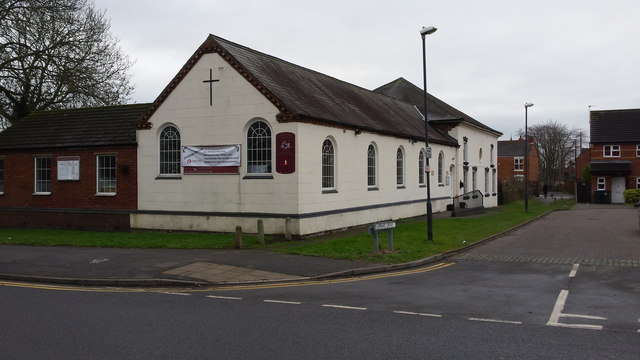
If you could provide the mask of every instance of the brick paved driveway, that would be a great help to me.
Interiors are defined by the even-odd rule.
[[[638,210],[624,205],[577,204],[572,210],[553,212],[506,235],[472,249],[458,256],[462,260],[552,263],[569,264],[627,266],[640,267],[640,231],[638,227]]]

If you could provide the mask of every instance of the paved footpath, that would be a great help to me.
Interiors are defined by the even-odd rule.
[[[638,210],[629,206],[606,204],[576,204],[572,210],[552,212],[543,217],[517,229],[503,236],[473,248],[455,258],[461,260],[551,263],[593,265],[625,266],[640,267],[640,230],[638,224]]]

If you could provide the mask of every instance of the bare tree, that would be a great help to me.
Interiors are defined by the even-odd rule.
[[[565,125],[553,120],[548,120],[547,122],[528,127],[528,135],[536,140],[540,163],[541,180],[550,186],[558,186],[563,179],[564,170],[569,163],[574,157],[575,145],[574,141],[580,138],[581,133],[579,129],[570,129]],[[524,130],[519,130],[520,135],[524,136]]]
[[[92,0],[0,0],[0,121],[0,130],[35,110],[107,105],[125,103],[133,90],[128,72],[133,62],[119,49],[118,40],[110,34],[110,23],[103,11],[96,11]]]

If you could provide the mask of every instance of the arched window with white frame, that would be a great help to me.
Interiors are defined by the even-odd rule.
[[[181,174],[181,136],[178,128],[173,125],[167,125],[160,131],[159,138],[159,172],[160,176],[177,176]]]
[[[403,187],[404,185],[404,153],[402,148],[401,147],[397,149],[396,158],[396,182],[398,187]]]
[[[272,171],[272,151],[271,130],[268,124],[264,121],[255,121],[249,128],[247,132],[247,174],[270,174]]]
[[[335,147],[333,143],[330,139],[325,139],[322,145],[322,190],[325,191],[335,190],[335,183],[336,171],[335,167],[336,163],[335,158]]]
[[[440,185],[444,183],[444,153],[441,151],[438,156],[438,164],[437,162],[438,170],[438,176],[437,178]]]
[[[419,185],[425,185],[425,153],[424,149],[420,151],[418,161],[418,175]]]
[[[375,189],[377,186],[377,156],[376,149],[373,143],[369,144],[367,152],[367,184],[369,189]]]

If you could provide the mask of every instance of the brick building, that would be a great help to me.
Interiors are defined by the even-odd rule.
[[[0,134],[0,220],[0,226],[15,227],[82,228],[97,229],[129,229],[129,211],[137,209],[137,155],[136,132],[132,122],[148,109],[149,104],[71,110],[37,111],[24,118]]]
[[[501,183],[508,181],[518,180],[525,181],[525,143],[523,137],[517,140],[498,141],[498,178]],[[539,169],[539,160],[537,147],[535,139],[531,138],[528,151],[528,164],[529,168],[528,175],[528,180],[530,184],[535,185],[539,183],[540,176]]]
[[[640,188],[640,109],[625,109],[623,110],[603,110],[590,112],[590,159],[591,187],[594,202],[624,203],[623,190]]]

